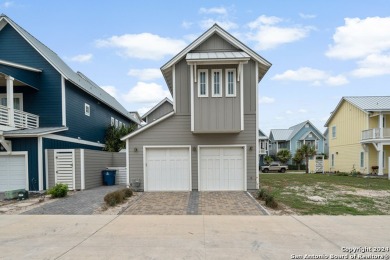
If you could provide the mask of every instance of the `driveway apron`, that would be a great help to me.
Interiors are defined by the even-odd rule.
[[[123,214],[128,215],[267,215],[267,213],[257,201],[246,192],[241,191],[207,192],[201,192],[194,191],[190,192],[145,192],[141,194],[139,198],[130,204]]]

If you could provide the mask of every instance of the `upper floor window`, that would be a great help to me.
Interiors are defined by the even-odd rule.
[[[336,126],[332,126],[332,138],[336,138]]]
[[[14,93],[14,109],[23,111],[23,93]],[[0,105],[5,106],[7,106],[7,94],[0,94]]]
[[[236,95],[236,70],[234,69],[226,69],[226,97],[235,97]]]
[[[111,126],[114,126],[115,125],[115,121],[114,117],[111,117]]]
[[[221,78],[222,80],[222,70],[220,69],[214,69],[216,70],[212,70],[212,97],[222,97]]]
[[[90,116],[90,105],[86,103],[85,104],[85,114],[86,116]]]
[[[208,70],[204,69],[199,69],[198,72],[198,97],[208,97]]]

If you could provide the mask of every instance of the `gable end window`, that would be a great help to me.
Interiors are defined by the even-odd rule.
[[[211,71],[212,75],[212,97],[222,97],[222,86],[222,70],[220,69],[214,69]]]
[[[332,138],[336,138],[336,126],[332,126]]]
[[[198,97],[208,97],[208,70],[203,69],[199,69],[198,72]]]
[[[226,69],[226,90],[226,97],[236,97],[236,69]]]
[[[85,104],[85,114],[86,116],[90,116],[90,105],[86,103]]]

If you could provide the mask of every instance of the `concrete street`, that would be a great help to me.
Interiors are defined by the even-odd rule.
[[[0,259],[192,259],[298,259],[306,254],[314,254],[330,259],[347,255],[350,260],[353,255],[342,251],[342,247],[349,249],[359,247],[383,247],[390,247],[390,216],[227,216],[187,215],[183,216],[89,215],[74,216],[70,215],[28,215],[1,215],[0,220]],[[368,254],[380,254],[372,252]]]

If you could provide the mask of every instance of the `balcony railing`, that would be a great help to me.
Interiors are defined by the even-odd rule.
[[[14,114],[13,116],[14,120],[13,125],[10,121],[10,112],[8,108],[0,105],[0,125],[11,126],[13,126],[17,128],[27,129],[38,128],[39,126],[39,116],[37,115],[14,109]]]
[[[377,128],[372,128],[374,129],[363,130],[362,133],[362,140],[379,139],[390,139],[390,128],[381,128],[383,129]]]

